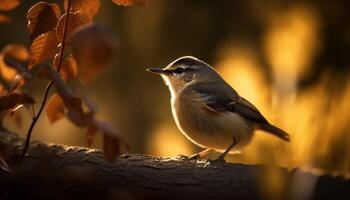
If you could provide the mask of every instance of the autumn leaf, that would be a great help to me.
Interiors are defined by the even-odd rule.
[[[104,154],[107,160],[111,162],[113,161],[115,157],[121,154],[121,148],[122,144],[126,149],[129,149],[129,146],[125,140],[122,136],[119,131],[118,131],[109,123],[108,122],[95,120],[94,124],[103,135],[103,148]]]
[[[60,73],[64,75],[61,76],[64,76],[66,81],[72,80],[74,78],[78,75],[78,70],[76,61],[72,54],[66,58],[65,59],[62,65],[62,69],[61,69]]]
[[[105,157],[108,161],[112,162],[117,155],[120,155],[121,151],[121,145],[122,143],[126,144],[124,140],[122,139],[120,134],[110,123],[103,121],[94,120],[94,125],[103,135],[103,149]]]
[[[74,57],[72,56],[74,55],[68,55],[64,60],[61,65],[61,67],[59,71],[59,73],[61,77],[64,81],[69,81],[75,78],[78,74],[78,70],[76,62]],[[59,60],[59,54],[56,54],[53,61],[53,65],[56,70],[58,70]],[[44,68],[41,74],[42,77],[47,77],[48,72],[48,68]]]
[[[1,0],[0,3],[0,10],[8,11],[9,10],[13,9],[19,5],[20,3],[20,1],[18,0]]]
[[[84,13],[80,12],[74,12],[76,13],[69,12],[69,15],[66,33],[66,43],[70,42],[73,32],[79,27],[83,25],[85,25],[91,23],[91,21]],[[62,18],[60,18],[56,28],[58,37],[61,38],[63,38],[63,34],[65,22],[67,15],[67,13],[65,13],[65,14],[60,17]]]
[[[10,57],[22,62],[23,62],[27,61],[29,57],[29,53],[27,47],[21,44],[11,44],[9,45],[8,45],[2,49],[2,52],[5,57]]]
[[[57,46],[59,42],[55,31],[50,31],[48,32],[43,34],[36,38],[35,39],[31,45],[30,49],[31,63],[32,65],[38,64],[48,59],[52,58],[55,54]]]
[[[30,79],[31,78],[31,74],[25,66],[24,66],[17,60],[12,57],[4,57],[4,63],[9,67],[16,70],[17,71],[16,75],[19,75],[26,79]]]
[[[78,126],[83,127],[87,124],[91,117],[87,115],[84,111],[82,107],[82,101],[74,92],[62,79],[58,73],[58,72],[51,68],[49,68],[49,72],[48,75],[52,80],[57,92],[60,96],[61,97],[65,107],[67,110],[67,116],[69,120]]]
[[[50,123],[54,123],[59,120],[63,118],[65,115],[65,109],[63,101],[61,97],[56,93],[57,94],[53,94],[48,101],[46,109],[46,113],[50,122]]]
[[[8,91],[13,91],[18,88],[24,84],[23,78],[28,79],[32,76],[31,75],[25,66],[20,62],[24,62],[28,60],[29,54],[27,49],[24,45],[18,44],[10,44],[5,47],[1,50],[0,57],[0,73],[2,78],[8,82],[7,87]]]
[[[61,78],[57,71],[56,72],[53,68],[49,68],[49,76],[52,80],[56,89],[56,90],[62,101],[64,106],[67,110],[67,118],[76,125],[82,127],[86,127],[87,131],[86,133],[88,141],[88,145],[91,145],[93,137],[98,131],[104,133],[104,147],[103,147],[105,154],[107,160],[112,161],[116,156],[120,154],[120,148],[121,144],[126,144],[117,130],[110,124],[106,122],[96,120],[94,115],[97,108],[91,102],[87,101],[87,105],[88,111],[84,112],[82,105],[82,99],[77,96],[64,82]],[[59,106],[59,117],[63,117],[64,113],[64,109],[60,101]],[[49,111],[55,114],[57,106],[53,106],[53,109]],[[53,120],[56,120],[55,116]]]
[[[58,5],[54,3],[49,4],[45,2],[39,2],[34,5],[28,10],[27,17],[28,22],[27,27],[32,39],[33,40],[40,35],[54,29],[56,26],[61,13],[60,9]]]
[[[116,4],[122,6],[126,6],[135,5],[144,6],[148,4],[148,0],[111,0]]]
[[[107,134],[103,134],[103,150],[106,160],[110,161],[111,162],[114,160],[117,155],[120,155],[120,149],[121,147],[119,138],[116,138],[111,136]]]
[[[0,73],[2,78],[7,81],[12,81],[17,74],[17,71],[13,68],[7,65],[4,60],[4,57],[1,53],[0,55]]]
[[[7,15],[0,14],[0,24],[6,24],[11,22],[12,21],[10,17],[6,16]]]
[[[89,26],[85,26],[78,30],[74,35],[72,39],[72,48],[73,54],[76,59],[78,66],[79,75],[83,83],[87,83],[91,81],[97,74],[105,69],[112,60],[118,45],[116,37],[112,32],[107,29],[94,25]]]
[[[95,17],[98,12],[100,8],[101,4],[100,0],[71,0],[71,7],[70,12],[74,12],[72,13],[79,11],[83,13],[88,17],[91,19]],[[65,10],[67,10],[68,4],[68,0],[65,0],[64,2],[64,6]]]
[[[27,94],[23,93],[21,94],[17,93],[13,93],[5,96],[1,96],[0,99],[0,112],[11,109],[12,108],[18,105],[23,104],[32,104],[34,103],[34,99],[30,96]]]

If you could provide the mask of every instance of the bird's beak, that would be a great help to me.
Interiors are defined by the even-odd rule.
[[[168,75],[170,73],[162,68],[149,68],[147,69],[146,70],[153,73],[160,74]]]

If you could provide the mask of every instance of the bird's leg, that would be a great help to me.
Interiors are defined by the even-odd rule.
[[[212,150],[208,148],[206,149],[204,149],[204,150],[190,156],[189,159],[197,159],[201,158],[206,155]]]
[[[224,157],[225,159],[225,157],[237,143],[236,139],[233,137],[233,140],[230,146],[214,161],[225,162]]]

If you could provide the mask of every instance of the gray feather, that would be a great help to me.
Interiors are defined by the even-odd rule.
[[[254,105],[247,100],[240,96],[233,90],[218,90],[210,89],[214,87],[204,87],[203,85],[199,87],[195,85],[192,89],[203,98],[202,99],[206,104],[210,108],[215,111],[220,112],[225,111],[234,112],[239,114],[243,117],[255,123],[259,124],[259,128],[280,138],[286,141],[289,141],[289,135],[284,131],[270,124]]]
[[[228,111],[237,113],[251,121],[258,123],[267,123],[267,121],[258,110],[255,106],[245,99],[239,96],[236,91],[231,88],[226,88],[218,90],[217,88],[223,88],[221,87],[204,87],[204,85],[194,85],[193,88],[195,92],[202,96],[207,106],[216,111]]]

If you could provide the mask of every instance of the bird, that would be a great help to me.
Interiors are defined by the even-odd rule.
[[[204,149],[204,150],[189,157],[192,158],[199,158],[205,155],[212,150],[222,153],[215,161],[225,161],[224,159],[227,154],[234,154],[241,151],[241,149],[250,143],[256,130],[262,130],[275,136],[285,141],[290,141],[290,136],[286,132],[270,123],[253,104],[238,94],[222,77],[214,68],[200,59],[190,56],[183,56],[173,61],[164,68],[148,68],[147,71],[161,75],[165,83],[169,88],[171,96],[171,108],[173,117],[178,128],[190,141]]]

